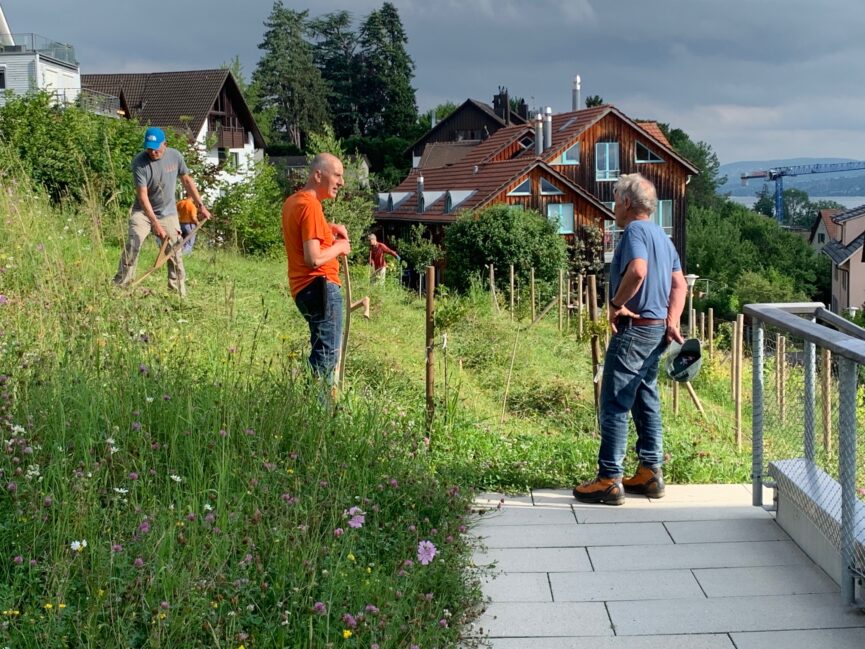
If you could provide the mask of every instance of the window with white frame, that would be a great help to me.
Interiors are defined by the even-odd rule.
[[[638,140],[635,149],[635,163],[661,163],[665,161]]]
[[[604,223],[604,253],[610,255],[615,251],[615,248],[621,238],[623,232],[622,228],[617,227],[615,221],[605,220]],[[615,208],[615,202],[605,202],[604,204],[612,211],[614,212]]]
[[[574,206],[570,203],[552,203],[547,205],[547,216],[552,222],[558,224],[558,234],[574,234]]]
[[[561,195],[564,193],[550,182],[544,178],[541,178],[540,183],[540,191],[541,195]]]
[[[672,237],[673,227],[673,200],[658,200],[657,207],[653,219],[664,231],[668,236]]]
[[[595,155],[596,163],[596,181],[616,181],[620,173],[619,158],[619,146],[618,142],[597,142]]]
[[[561,164],[566,165],[579,165],[580,161],[580,143],[578,142],[563,153],[561,157]]]
[[[508,193],[508,196],[531,196],[531,179],[526,179],[526,180],[518,185],[518,186]]]

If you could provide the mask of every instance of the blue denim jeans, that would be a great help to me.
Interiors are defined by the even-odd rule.
[[[189,234],[196,230],[196,225],[193,223],[180,223],[181,235],[184,239]],[[193,234],[185,244],[182,249],[182,255],[191,255],[197,234]]]
[[[641,463],[650,467],[660,467],[663,461],[662,428],[657,380],[660,357],[668,345],[665,340],[666,328],[664,324],[652,326],[631,326],[621,329],[612,337],[605,356],[600,401],[601,444],[599,454],[599,477],[621,477],[623,473],[623,463],[626,452],[628,431],[627,416],[631,411],[637,433],[636,452]]]
[[[333,373],[339,358],[342,330],[343,300],[340,286],[331,282],[326,282],[326,289],[323,296],[318,282],[314,283],[300,291],[295,298],[298,309],[309,325],[311,349],[309,364],[314,375],[330,384],[333,384]]]

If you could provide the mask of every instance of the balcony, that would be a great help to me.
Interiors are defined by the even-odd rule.
[[[243,149],[247,140],[245,128],[240,127],[226,127],[222,126],[208,133],[208,137],[216,136],[216,148]]]
[[[37,53],[74,66],[78,65],[73,46],[61,43],[33,33],[11,34],[11,43],[0,44],[0,53]]]
[[[121,116],[120,101],[117,97],[85,88],[61,88],[48,91],[53,95],[57,104],[62,106],[75,105],[88,112],[108,117],[117,118]]]

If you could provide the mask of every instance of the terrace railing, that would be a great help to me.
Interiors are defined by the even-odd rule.
[[[865,330],[830,312],[818,303],[754,304],[745,306],[744,313],[751,318],[752,362],[752,419],[753,435],[752,458],[753,505],[763,506],[763,486],[774,487],[778,510],[777,521],[840,585],[844,603],[865,608],[865,600],[860,599],[865,573],[865,480],[857,477],[857,468],[865,462],[865,438],[857,440],[857,422],[865,413],[860,405],[859,375],[865,365]]]

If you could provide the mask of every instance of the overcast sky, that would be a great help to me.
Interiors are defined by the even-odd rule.
[[[582,76],[582,98],[596,93],[634,118],[657,120],[685,130],[694,139],[709,142],[723,163],[798,157],[842,157],[865,159],[865,7],[860,0],[533,0],[394,0],[408,35],[408,50],[416,65],[415,87],[421,111],[447,100],[459,103],[469,97],[489,102],[501,84],[514,96],[524,96],[530,105],[551,105],[556,112],[570,110],[572,78]],[[159,71],[217,67],[239,55],[247,79],[256,67],[265,21],[274,4],[267,0],[0,0],[12,32],[33,32],[75,46],[83,73]],[[347,8],[358,20],[382,5],[379,0],[284,0],[285,7],[311,10],[312,16]]]

